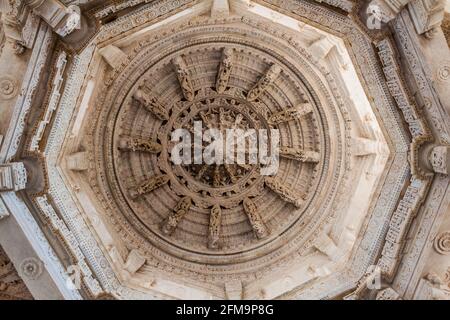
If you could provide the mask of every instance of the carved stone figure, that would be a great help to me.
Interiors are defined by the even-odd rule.
[[[274,125],[277,125],[281,123],[290,121],[295,120],[308,114],[312,112],[312,109],[311,104],[307,103],[303,103],[296,106],[297,107],[290,108],[274,114],[269,118],[269,122]]]
[[[181,87],[184,96],[186,100],[190,101],[194,101],[193,100],[195,96],[195,93],[186,63],[180,55],[172,60],[172,63]]]
[[[267,227],[261,217],[256,206],[253,201],[248,198],[246,198],[243,202],[244,209],[246,213],[250,223],[257,237],[260,239],[267,237],[269,235],[269,231]]]
[[[226,89],[231,72],[233,63],[233,50],[229,48],[224,48],[222,54],[222,60],[220,64],[216,82],[216,89],[218,93],[223,93]]]
[[[133,152],[138,151],[152,153],[157,153],[161,152],[162,148],[162,146],[158,143],[154,141],[150,140],[140,139],[139,138],[127,139],[123,138],[125,139],[120,140],[119,147],[120,150],[124,150],[133,151]]]
[[[279,181],[276,178],[272,177],[266,177],[265,179],[265,183],[271,190],[277,194],[284,200],[292,204],[297,207],[301,207],[303,202],[302,198],[298,195],[297,195],[291,190],[285,186]]]
[[[166,109],[159,103],[157,99],[151,96],[150,95],[144,87],[140,87],[133,95],[133,98],[140,102],[146,109],[152,113],[159,119],[163,121],[168,120],[169,116],[169,115]]]
[[[167,235],[171,235],[175,230],[177,228],[178,224],[188,212],[192,204],[192,199],[188,197],[183,197],[177,204],[174,208],[173,211],[169,216],[164,222],[161,229],[163,233]]]
[[[320,161],[320,153],[313,151],[308,151],[302,150],[298,148],[286,147],[280,147],[280,155],[287,158],[300,161],[303,162],[309,162],[316,163]]]
[[[136,198],[137,196],[146,194],[151,192],[154,190],[159,188],[169,182],[169,178],[167,175],[163,174],[152,177],[146,182],[139,186],[136,190],[131,189],[133,190],[130,191],[132,198]]]
[[[211,208],[209,224],[208,246],[211,249],[218,249],[220,244],[219,242],[220,240],[220,232],[221,228],[222,212],[220,206],[216,205]]]
[[[274,82],[281,71],[281,69],[278,65],[274,64],[269,67],[269,68],[263,77],[261,77],[252,89],[248,92],[247,96],[247,100],[250,101],[254,101]]]

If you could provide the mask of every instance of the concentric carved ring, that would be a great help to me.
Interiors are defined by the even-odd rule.
[[[211,32],[209,26],[194,28],[183,26],[187,29],[174,34],[177,40],[167,38],[151,39],[147,43],[140,43],[135,57],[130,57],[130,63],[111,80],[98,100],[99,114],[92,126],[95,138],[93,153],[96,168],[92,175],[99,183],[99,188],[110,200],[109,216],[129,241],[135,241],[150,262],[154,258],[162,268],[169,266],[178,270],[197,270],[197,263],[210,265],[208,276],[224,273],[224,268],[232,274],[239,268],[262,269],[278,255],[288,257],[327,214],[343,166],[341,160],[331,163],[330,156],[341,158],[344,135],[330,94],[297,50],[264,33],[255,33],[253,38],[239,36],[240,28],[215,26],[217,32]],[[213,165],[177,165],[171,161],[171,133],[178,128],[190,129],[195,121],[200,120],[223,131],[237,125],[241,129],[279,130],[280,157],[278,170],[271,176],[262,175],[259,164],[229,167]],[[331,148],[330,141],[331,131],[336,144]],[[308,73],[308,82],[302,72]],[[315,90],[321,90],[320,98]],[[261,260],[255,264],[255,256]]]

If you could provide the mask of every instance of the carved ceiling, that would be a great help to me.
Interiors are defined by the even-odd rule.
[[[38,45],[29,58],[36,67],[25,75],[28,86],[19,95],[24,107],[8,115],[17,123],[1,147],[0,182],[0,218],[9,219],[9,207],[25,214],[14,218],[27,229],[35,247],[42,246],[39,258],[52,267],[48,276],[59,280],[65,298],[170,299],[245,299],[360,298],[368,296],[379,298],[412,297],[418,284],[423,295],[434,283],[414,271],[429,244],[435,242],[441,256],[448,252],[448,232],[437,240],[433,223],[446,208],[444,204],[448,185],[450,131],[448,117],[416,49],[424,40],[415,38],[415,25],[405,10],[380,30],[369,30],[358,14],[364,8],[350,1],[233,0],[227,1],[153,0],[120,2],[63,2],[67,5],[80,4],[83,15],[75,22],[75,8],[55,26],[60,34],[68,30],[62,24],[70,22],[75,32],[57,39],[48,26],[42,24],[35,35]],[[182,127],[193,137],[197,120],[207,128],[271,131],[277,128],[280,139],[279,170],[266,176],[260,163],[238,164],[175,164],[171,158],[173,150],[172,132]],[[383,287],[372,291],[365,284],[376,268],[382,273]],[[80,273],[81,288],[69,289],[65,278]],[[445,86],[446,63],[434,71]],[[31,41],[17,41],[13,43],[27,54]],[[4,76],[3,96],[15,82]],[[46,22],[45,10],[39,13]],[[22,40],[31,38],[24,32]]]
[[[79,110],[73,121],[72,137],[63,148],[66,160],[60,164],[71,184],[79,187],[76,196],[88,206],[102,206],[98,220],[113,227],[110,253],[117,268],[125,268],[131,254],[141,277],[153,279],[155,272],[161,275],[161,289],[183,298],[183,292],[163,288],[175,285],[166,277],[176,277],[192,290],[198,290],[198,297],[222,296],[224,282],[248,283],[248,297],[270,298],[280,294],[276,273],[291,268],[292,286],[301,281],[295,268],[312,269],[306,277],[314,278],[321,273],[342,270],[345,259],[355,248],[354,240],[369,210],[368,204],[378,195],[375,188],[391,153],[342,40],[335,36],[258,5],[245,9],[248,13],[243,17],[232,14],[214,18],[199,5],[193,7],[194,14],[169,22],[161,21],[161,27],[144,29],[125,38],[119,37],[98,50],[98,59],[89,67],[94,72],[88,98],[93,107]],[[276,176],[262,176],[258,166],[174,165],[169,157],[172,149],[171,134],[177,127],[192,130],[195,120],[202,120],[207,127],[251,129],[280,129],[280,166]],[[339,223],[333,228],[330,222],[351,219],[352,229]],[[368,175],[363,180],[359,179],[362,170]],[[273,282],[276,289],[263,288]],[[326,262],[328,266],[322,271],[320,265]]]

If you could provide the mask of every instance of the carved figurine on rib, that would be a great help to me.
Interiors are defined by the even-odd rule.
[[[248,101],[255,101],[276,79],[281,72],[281,68],[277,65],[273,64],[275,65],[270,66],[270,67],[265,74],[257,83],[248,93],[247,98]]]
[[[229,48],[224,48],[222,54],[222,60],[220,64],[216,83],[216,89],[218,93],[223,93],[227,87],[228,83],[230,77],[233,64],[233,50]]]
[[[175,207],[172,212],[169,216],[164,222],[161,228],[162,232],[167,235],[171,235],[174,232],[177,227],[179,222],[182,220],[189,210],[192,204],[192,201],[190,197],[185,197],[180,200],[180,201]]]
[[[181,56],[178,56],[172,60],[172,63],[181,87],[184,96],[186,100],[190,101],[194,101],[195,94],[192,83],[187,66],[185,62]]]

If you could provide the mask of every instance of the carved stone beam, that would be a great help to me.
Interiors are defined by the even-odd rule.
[[[12,162],[14,163],[2,164],[0,166],[0,191],[18,191],[22,190],[26,188],[27,178],[27,172],[25,167],[22,162]]]
[[[137,101],[156,117],[162,121],[169,120],[169,114],[167,110],[160,104],[156,98],[152,96],[148,89],[144,86],[141,86],[134,92],[133,97]]]
[[[209,227],[208,242],[208,247],[211,249],[218,249],[219,247],[220,236],[221,226],[221,219],[222,213],[221,209],[219,205],[214,205],[211,210],[210,215]]]
[[[182,90],[184,96],[186,100],[191,101],[193,101],[195,96],[195,92],[193,88],[192,81],[186,64],[184,60],[180,55],[172,60],[172,63]]]
[[[230,12],[229,0],[213,0],[211,8],[211,17],[214,18],[221,18],[229,16]]]
[[[179,222],[182,220],[189,210],[192,204],[192,199],[189,197],[183,197],[177,204],[174,208],[172,213],[169,216],[163,223],[161,227],[162,232],[167,235],[171,235],[175,230],[177,227]]]
[[[146,182],[141,185],[135,190],[130,190],[130,194],[133,199],[137,198],[138,196],[146,194],[151,192],[161,187],[169,182],[169,177],[165,174],[161,174],[163,175],[159,175],[152,177]]]
[[[303,201],[304,200],[300,197],[302,196],[297,195],[291,190],[282,184],[280,181],[276,180],[276,178],[272,177],[266,177],[265,179],[265,183],[268,188],[279,195],[281,199],[292,204],[298,208],[302,207]]]
[[[244,210],[255,233],[258,239],[262,239],[268,236],[270,233],[268,229],[260,215],[256,206],[255,203],[248,198],[244,199],[243,204]]]
[[[320,160],[320,153],[313,151],[307,151],[296,148],[288,147],[280,147],[280,156],[290,159],[296,160],[298,161],[305,162],[318,163]]]
[[[259,80],[253,88],[248,92],[247,96],[247,100],[250,101],[255,101],[276,79],[281,72],[281,68],[277,65],[273,64]]]
[[[220,64],[216,82],[216,89],[218,93],[223,93],[227,87],[230,76],[233,63],[233,50],[229,48],[225,48],[222,52],[222,60]]]
[[[114,69],[116,69],[126,62],[128,59],[127,55],[120,49],[117,47],[113,45],[109,45],[99,50],[99,53],[108,64]]]
[[[284,122],[287,122],[298,119],[305,116],[313,111],[310,103],[304,103],[300,104],[295,107],[286,109],[280,112],[273,114],[269,119],[269,124],[273,125],[277,125]]]
[[[124,139],[124,138],[120,140],[119,145],[119,149],[125,151],[131,151],[135,152],[138,151],[151,153],[155,154],[161,152],[162,148],[162,146],[158,143],[154,141],[150,140],[146,140],[137,138],[131,139]]]

